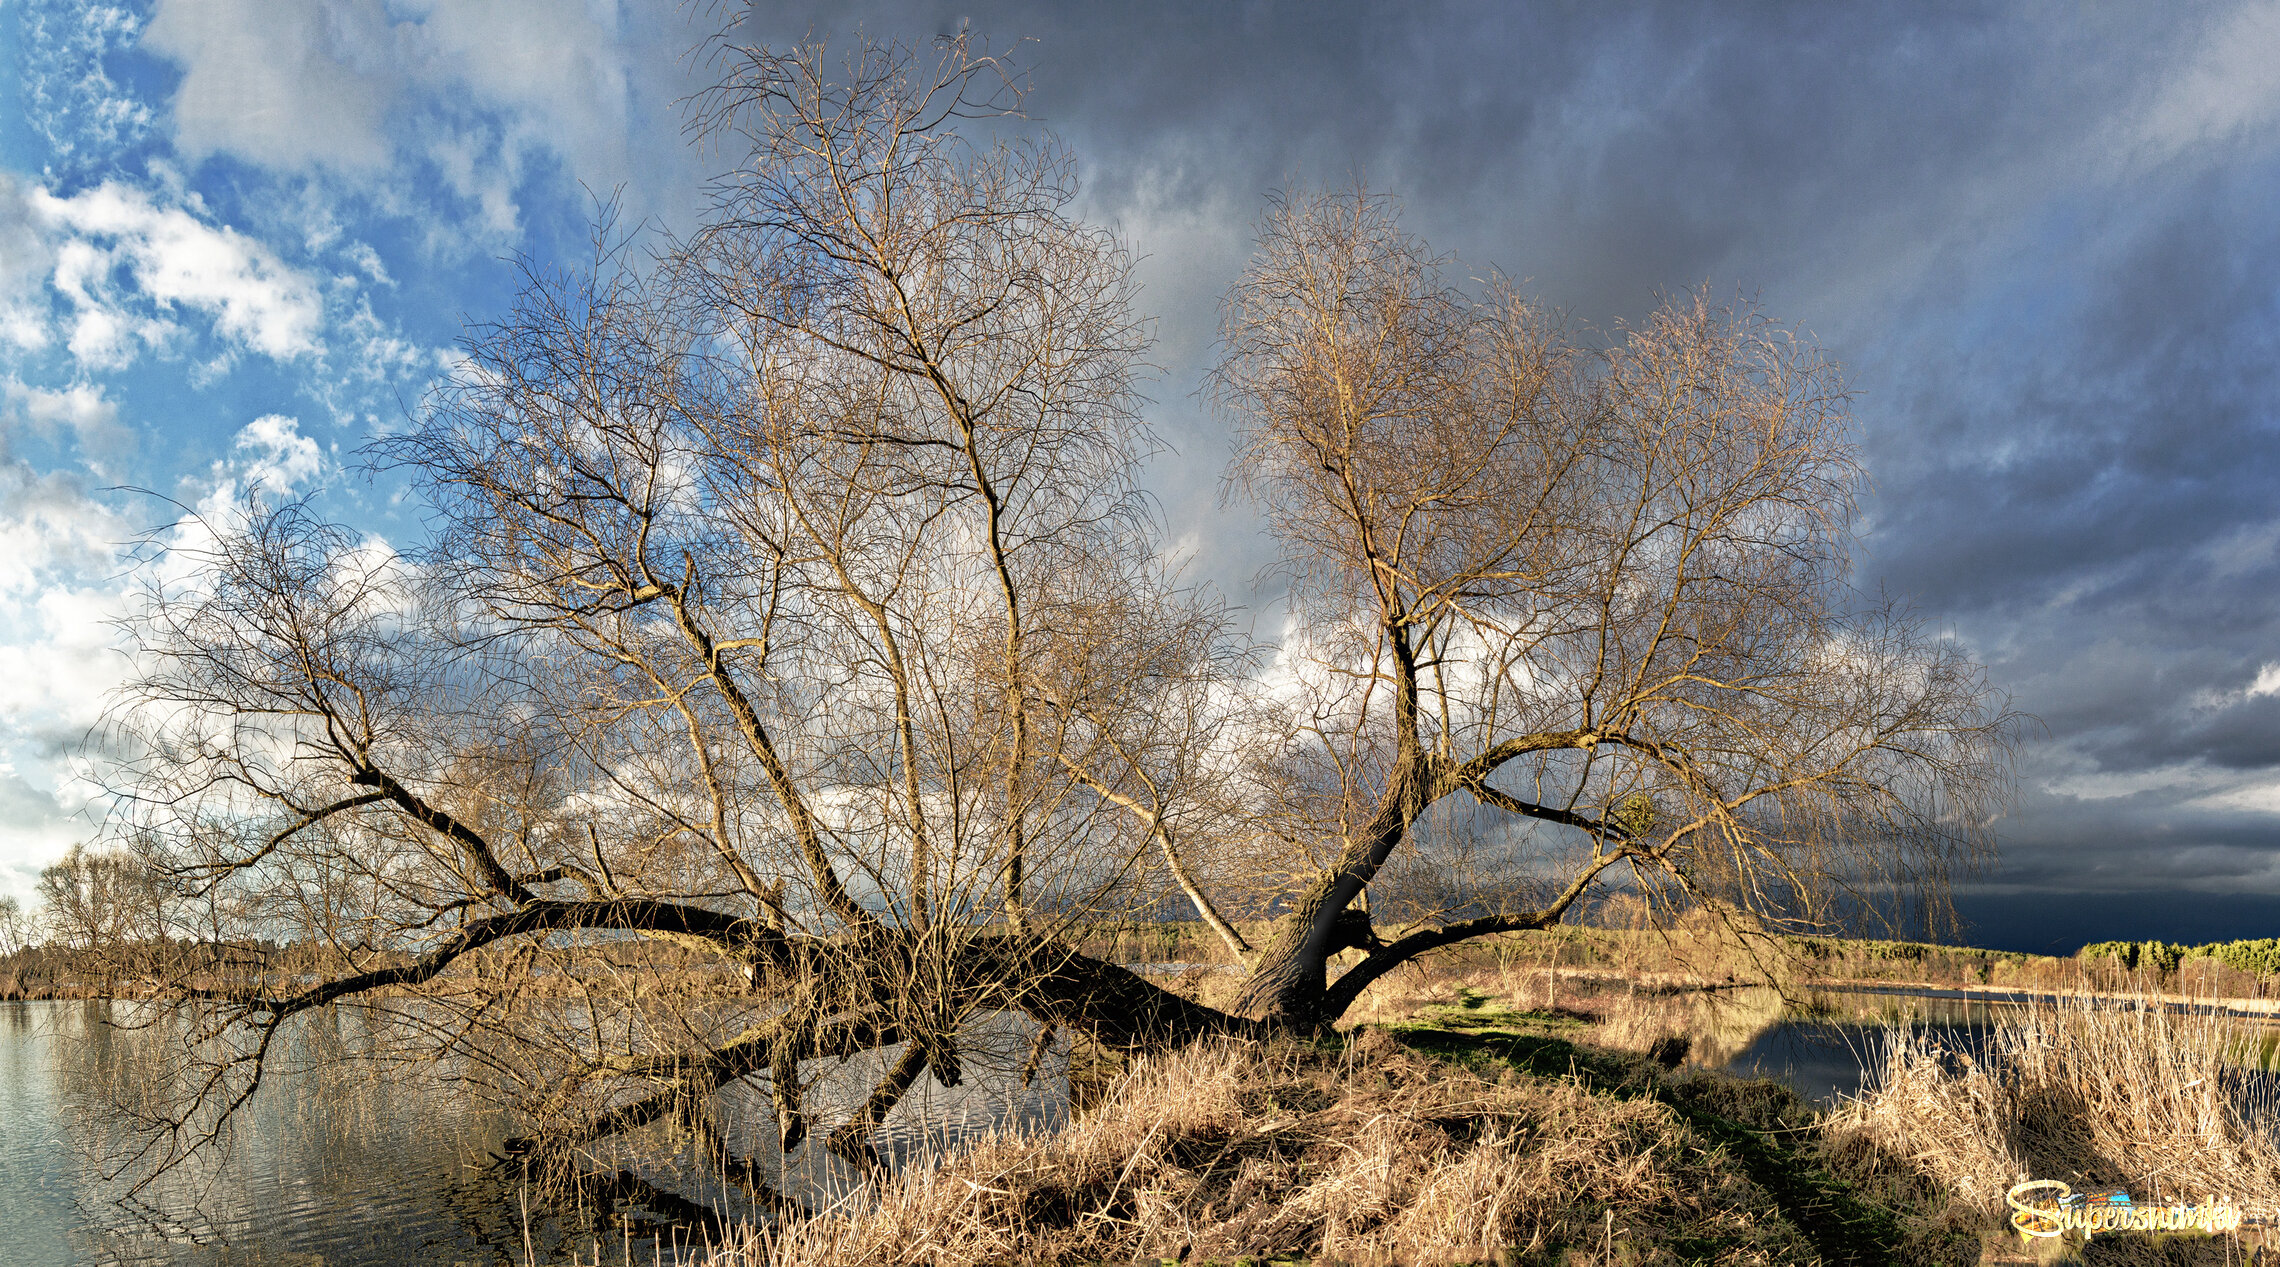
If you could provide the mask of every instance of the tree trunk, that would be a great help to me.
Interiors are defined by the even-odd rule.
[[[1352,908],[1428,801],[1426,762],[1419,756],[1399,766],[1367,829],[1347,846],[1336,865],[1326,870],[1296,904],[1259,957],[1234,1008],[1236,1014],[1302,1033],[1315,1033],[1335,1021],[1344,1008],[1329,1001],[1328,959],[1341,950],[1377,944],[1367,913]]]

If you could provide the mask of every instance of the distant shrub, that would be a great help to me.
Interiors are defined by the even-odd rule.
[[[2077,953],[2080,960],[2109,959],[2125,971],[2137,967],[2139,943],[2132,941],[2107,941],[2086,945]]]
[[[1917,961],[1923,959],[1934,948],[1923,943],[1874,940],[1865,940],[1852,943],[1852,948],[1872,959]]]

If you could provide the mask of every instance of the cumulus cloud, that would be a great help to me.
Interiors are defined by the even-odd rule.
[[[274,167],[319,163],[350,169],[371,169],[385,162],[391,152],[384,129],[397,86],[390,55],[400,53],[385,8],[374,0],[362,3],[277,5],[250,0],[167,0],[156,7],[143,38],[143,47],[179,62],[183,73],[169,112],[177,150],[194,159],[221,151]]]
[[[75,357],[91,366],[114,369],[134,357],[133,343],[162,344],[174,329],[171,314],[180,306],[208,315],[218,336],[278,360],[318,352],[323,313],[321,294],[312,279],[284,263],[270,248],[225,226],[209,225],[183,207],[160,205],[149,193],[115,181],[66,198],[35,188],[28,199],[31,211],[65,238],[57,248],[53,286],[75,309],[70,346]]]
[[[67,433],[74,439],[83,458],[96,470],[131,453],[135,446],[134,432],[120,421],[117,406],[99,385],[82,381],[56,390],[29,385],[14,377],[0,378],[0,418],[11,428],[20,425],[51,441]],[[9,446],[0,442],[0,457],[6,457]],[[7,429],[0,429],[0,437],[7,436]]]
[[[0,644],[0,709],[13,719],[0,733],[40,758],[66,758],[98,718],[109,691],[119,683],[126,668],[111,621],[120,614],[120,596],[108,588],[92,585],[79,588],[45,586],[27,612],[18,614],[23,640]],[[60,772],[54,780],[58,791],[72,779]]]
[[[232,448],[240,455],[242,477],[278,494],[290,495],[322,471],[323,455],[315,439],[299,435],[297,419],[273,413],[258,418],[239,431]]]
[[[0,597],[5,597],[7,612],[0,612],[0,636],[19,640],[38,629],[11,628],[10,619],[23,617],[31,600],[45,591],[78,587],[109,572],[116,556],[116,544],[127,536],[115,513],[91,495],[80,477],[68,472],[35,473],[24,461],[0,463]]]
[[[86,840],[92,824],[74,815],[75,806],[66,806],[65,799],[23,777],[8,763],[0,760],[0,822],[8,825],[0,830],[0,897],[15,897],[26,909],[36,905],[36,886],[39,869],[67,851],[72,844]]]
[[[189,560],[182,547],[197,545],[218,524],[229,522],[238,502],[252,489],[287,497],[303,490],[326,469],[325,453],[291,416],[265,413],[239,429],[226,456],[183,492],[197,511],[156,539],[123,508],[89,490],[83,476],[70,470],[40,473],[21,460],[0,462],[0,811],[0,892],[6,891],[10,870],[30,874],[88,828],[76,816],[95,790],[84,780],[82,749],[111,693],[133,668],[121,641],[119,620],[133,610],[138,541],[163,545],[156,575],[180,581]],[[57,413],[56,426],[72,425],[70,415],[110,416],[113,406],[93,391],[42,392],[18,386],[9,389],[14,398]]]
[[[52,342],[45,289],[54,269],[53,251],[39,222],[33,216],[27,189],[6,172],[0,170],[0,343],[21,354],[42,350]]]
[[[114,621],[122,610],[120,543],[133,535],[117,511],[92,495],[72,472],[37,473],[21,461],[0,462],[0,889],[8,888],[10,874],[30,875],[85,832],[87,824],[70,817],[87,799],[73,756],[128,666],[117,645]]]

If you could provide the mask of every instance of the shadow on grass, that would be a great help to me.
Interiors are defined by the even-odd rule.
[[[1562,1030],[1582,1028],[1574,1013],[1498,1010],[1466,998],[1457,1007],[1435,1009],[1415,1022],[1384,1027],[1401,1043],[1419,1052],[1488,1073],[1502,1066],[1542,1079],[1570,1079],[1592,1093],[1621,1098],[1649,1098],[1669,1106],[1705,1140],[1726,1150],[1830,1265],[1979,1261],[1979,1241],[1949,1233],[1935,1243],[1910,1242],[1898,1213],[1861,1198],[1853,1187],[1818,1164],[1813,1147],[1816,1110],[1781,1084],[1702,1072],[1674,1078],[1650,1057],[1584,1046],[1560,1036]],[[1717,1245],[1686,1246],[1703,1257],[1715,1256]]]

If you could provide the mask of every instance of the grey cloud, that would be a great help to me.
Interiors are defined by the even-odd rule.
[[[1813,330],[1852,371],[1863,452],[1874,478],[1860,573],[1980,650],[2000,683],[2050,728],[2028,751],[2000,881],[2062,890],[2219,884],[2280,889],[2280,814],[2209,808],[2190,787],[2089,801],[2041,790],[2055,779],[2181,769],[2280,780],[2280,704],[2239,696],[2260,665],[2280,659],[2280,507],[2272,496],[2280,470],[2280,221],[2280,99],[2253,53],[2280,39],[2270,7],[2213,5],[2144,12],[2059,6],[1470,6],[1292,5],[1089,7],[1013,4],[770,5],[746,34],[773,41],[865,31],[923,39],[963,21],[1036,68],[1031,110],[1071,144],[1085,173],[1087,212],[1121,225],[1141,254],[1146,305],[1162,319],[1156,415],[1176,449],[1150,470],[1171,527],[1198,540],[1198,569],[1239,594],[1270,553],[1247,512],[1216,505],[1226,439],[1193,393],[1210,356],[1215,299],[1247,255],[1251,221],[1272,187],[1363,178],[1406,201],[1409,225],[1474,268],[1500,266],[1579,319],[1608,329],[1647,310],[1655,293],[1702,285],[1760,293],[1771,313]],[[689,30],[661,5],[628,9],[619,38],[643,41],[617,134],[581,115],[546,142],[567,175],[626,171],[669,216],[693,201],[698,160],[667,138],[678,71],[656,52]]]
[[[2280,658],[2280,563],[2269,543],[2280,464],[2280,337],[2275,100],[2236,49],[2263,46],[2266,10],[2213,5],[2160,14],[2050,7],[1807,6],[1594,8],[1164,7],[1130,13],[1013,4],[960,11],[997,42],[1034,33],[1035,107],[1078,151],[1099,213],[1124,220],[1140,251],[1174,248],[1144,270],[1166,329],[1162,416],[1184,453],[1158,471],[1166,505],[1208,506],[1224,444],[1189,393],[1209,355],[1212,299],[1239,266],[1262,193],[1289,180],[1337,184],[1357,174],[1406,200],[1410,225],[1475,267],[1498,264],[1580,319],[1607,326],[1643,312],[1655,293],[1702,285],[1759,292],[1771,312],[1815,331],[1852,369],[1864,453],[1874,478],[1860,573],[1981,650],[2001,684],[2050,728],[2028,751],[2002,876],[2073,889],[2214,883],[2280,887],[2280,815],[2199,807],[2189,789],[2086,802],[2038,790],[2051,779],[2182,767],[2280,778],[2280,704],[2237,698],[2260,664]],[[1205,563],[1234,578],[1267,555],[1240,513],[1216,516]],[[942,9],[866,6],[863,25],[879,33],[945,29]],[[765,36],[849,27],[819,7],[774,11]]]
[[[193,160],[224,154],[290,179],[321,173],[356,190],[370,205],[428,223],[431,249],[490,256],[522,235],[528,181],[560,177],[560,186],[623,191],[633,218],[684,219],[697,191],[696,164],[676,137],[688,69],[679,57],[700,28],[701,11],[652,0],[617,6],[571,8],[539,0],[407,10],[372,0],[340,0],[282,7],[253,0],[159,0],[142,45],[180,72],[166,115],[178,150]],[[404,159],[430,183],[416,189],[401,179]]]

